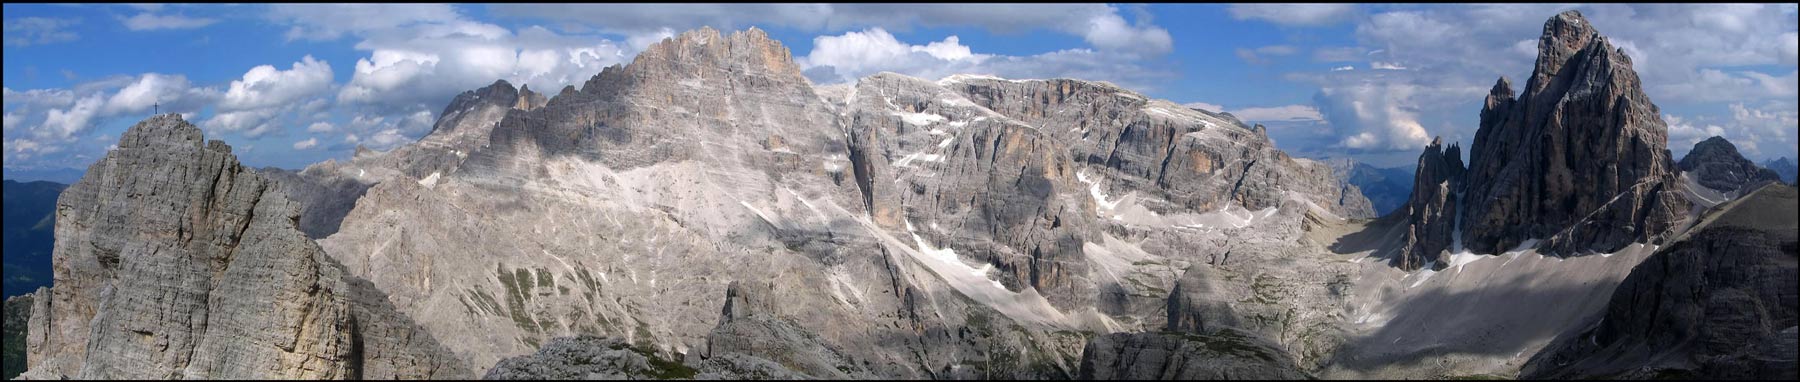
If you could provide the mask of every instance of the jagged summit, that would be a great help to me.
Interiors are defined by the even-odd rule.
[[[1461,149],[1455,142],[1444,148],[1441,137],[1435,137],[1418,159],[1414,185],[1408,201],[1400,211],[1407,216],[1403,245],[1398,254],[1389,261],[1395,266],[1410,271],[1430,265],[1435,269],[1442,269],[1450,264],[1447,250],[1451,250],[1456,232],[1456,219],[1462,201],[1458,199],[1465,169],[1461,159]]]
[[[1700,185],[1721,192],[1746,192],[1760,186],[1764,182],[1781,182],[1780,176],[1775,171],[1759,166],[1745,158],[1740,154],[1735,145],[1722,137],[1714,136],[1697,143],[1678,164],[1679,168]]]
[[[1463,212],[1466,244],[1476,253],[1498,253],[1531,239],[1547,240],[1548,251],[1568,255],[1592,252],[1610,252],[1632,242],[1659,241],[1682,217],[1688,203],[1670,190],[1675,178],[1674,164],[1666,148],[1667,127],[1642,88],[1628,58],[1613,47],[1577,12],[1569,11],[1546,20],[1536,68],[1522,93],[1513,98],[1508,80],[1500,78],[1484,103],[1480,125],[1471,148],[1469,171],[1464,193],[1470,202]]]
[[[672,36],[652,45],[636,55],[629,65],[608,66],[581,87],[583,93],[605,96],[629,81],[643,81],[659,78],[695,78],[704,79],[722,77],[714,70],[725,69],[733,76],[761,77],[770,79],[749,84],[756,85],[763,83],[810,83],[802,74],[789,49],[760,29],[754,28],[725,35],[709,26]]]
[[[1532,77],[1527,81],[1525,93],[1538,93],[1551,84],[1550,78],[1557,76],[1565,65],[1580,51],[1589,50],[1591,44],[1598,43],[1610,50],[1610,47],[1586,19],[1575,9],[1558,14],[1545,22],[1538,46],[1538,53]]]

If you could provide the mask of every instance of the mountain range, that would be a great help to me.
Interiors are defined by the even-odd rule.
[[[177,113],[141,121],[55,200],[54,285],[7,302],[8,346],[24,330],[25,379],[81,378],[534,379],[690,378],[973,379],[1195,379],[1617,377],[1794,378],[1795,194],[1721,141],[1706,141],[1678,163],[1667,151],[1667,129],[1625,55],[1573,10],[1545,22],[1533,73],[1519,90],[1502,77],[1487,95],[1466,163],[1460,145],[1436,140],[1423,149],[1412,177],[1356,172],[1356,166],[1292,157],[1275,147],[1263,126],[1157,99],[1106,82],[1071,79],[1018,80],[967,74],[931,80],[884,72],[848,84],[816,85],[802,75],[789,50],[757,28],[728,34],[707,27],[674,35],[576,85],[541,94],[503,81],[456,96],[427,135],[411,145],[292,170],[250,168]],[[1385,196],[1382,209],[1363,190],[1378,184]]]

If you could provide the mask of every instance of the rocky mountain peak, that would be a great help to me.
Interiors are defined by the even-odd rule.
[[[1511,87],[1510,80],[1503,76],[1498,79],[1485,100],[1482,112],[1484,116],[1497,110],[1502,110],[1510,106],[1515,99],[1515,95]]]
[[[1796,173],[1800,173],[1800,167],[1792,159],[1785,157],[1775,159],[1766,161],[1762,166],[1773,171],[1786,183],[1793,184],[1796,182]]]
[[[1782,180],[1776,172],[1759,166],[1743,157],[1732,143],[1722,137],[1714,136],[1695,144],[1692,150],[1678,163],[1678,167],[1685,172],[1702,186],[1723,192],[1748,191],[1766,182]]]
[[[1742,156],[1734,144],[1720,136],[1713,136],[1696,143],[1692,149],[1688,154],[1681,162],[1685,170],[1690,158],[1693,158],[1697,154],[1705,156],[1718,155],[1726,155],[1740,157]]]
[[[1445,148],[1441,138],[1436,136],[1419,156],[1413,189],[1406,204],[1401,211],[1407,216],[1404,246],[1391,261],[1395,266],[1411,271],[1431,264],[1439,270],[1448,265],[1448,252],[1454,240],[1455,228],[1455,219],[1460,203],[1458,199],[1465,170],[1461,157],[1460,147],[1454,143]]]
[[[344,300],[321,284],[335,279],[321,274],[322,253],[294,229],[294,206],[251,170],[240,165],[222,141],[204,142],[201,130],[174,114],[162,114],[138,123],[123,133],[117,148],[91,166],[82,180],[68,188],[58,201],[54,287],[43,319],[34,318],[32,345],[32,370],[38,377],[117,378],[334,378],[347,372],[340,360],[348,357],[347,312]],[[221,362],[239,357],[253,362]]]
[[[522,93],[510,83],[502,79],[482,88],[465,91],[454,98],[439,115],[439,120],[435,123],[432,131],[429,135],[437,134],[441,131],[448,132],[454,129],[458,124],[453,122],[459,120],[455,116],[474,109],[479,105],[490,104],[511,107],[518,103]]]
[[[1578,12],[1569,10],[1545,22],[1537,66],[1522,94],[1513,101],[1506,79],[1500,79],[1488,97],[1471,150],[1466,194],[1472,202],[1463,213],[1470,249],[1478,253],[1502,252],[1531,239],[1547,240],[1552,252],[1571,254],[1589,251],[1609,252],[1632,242],[1656,241],[1665,235],[1686,209],[1686,201],[1669,190],[1676,173],[1667,148],[1667,126],[1643,90],[1627,56],[1610,45]]]
[[[518,96],[513,108],[528,111],[544,106],[547,102],[546,97],[539,93],[534,92],[530,90],[528,84],[520,87],[518,92]]]
[[[641,71],[683,73],[698,75],[697,70],[717,67],[739,69],[743,74],[772,76],[787,79],[804,79],[789,50],[762,30],[754,28],[725,35],[709,27],[702,27],[658,42],[639,54],[627,68],[628,71]]]
[[[1599,35],[1589,22],[1577,10],[1569,10],[1554,16],[1545,22],[1538,46],[1538,56],[1533,77],[1528,85],[1528,93],[1537,91],[1548,85],[1550,77],[1556,76],[1567,62],[1578,52],[1588,47]]]
[[[182,146],[203,147],[203,139],[202,132],[196,127],[185,121],[180,114],[169,113],[154,116],[138,123],[121,135],[121,139],[118,144],[119,149],[150,148],[166,146]],[[225,152],[229,153],[229,146],[224,146]]]

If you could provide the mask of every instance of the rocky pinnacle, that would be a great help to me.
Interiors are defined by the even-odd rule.
[[[1514,99],[1508,80],[1500,79],[1481,110],[1480,126],[1472,145],[1468,172],[1462,194],[1468,201],[1461,213],[1465,245],[1474,253],[1494,253],[1509,250],[1530,239],[1545,240],[1544,252],[1565,255],[1613,251],[1633,242],[1660,242],[1685,216],[1689,204],[1673,190],[1678,175],[1666,147],[1667,126],[1641,87],[1630,58],[1597,33],[1578,11],[1566,11],[1545,22],[1536,66],[1522,93]]]

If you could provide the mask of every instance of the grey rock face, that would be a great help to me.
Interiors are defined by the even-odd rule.
[[[816,334],[785,318],[776,308],[772,289],[765,284],[734,282],[727,288],[727,298],[720,323],[707,337],[707,359],[729,356],[720,366],[736,364],[756,365],[761,363],[747,359],[766,359],[779,366],[782,371],[775,374],[794,374],[823,379],[876,378],[835,349],[823,344]]]
[[[1796,378],[1795,347],[1796,308],[1800,308],[1796,261],[1800,254],[1799,225],[1794,214],[1800,194],[1791,186],[1771,185],[1722,207],[1679,241],[1661,249],[1635,268],[1615,291],[1600,320],[1589,328],[1567,334],[1535,356],[1525,366],[1521,377],[1571,379],[1602,378],[1644,379],[1655,378],[1737,379],[1742,378],[1789,380]]]
[[[1277,206],[1287,191],[1297,192],[1341,217],[1361,218],[1375,216],[1371,206],[1353,187],[1342,187],[1325,164],[1295,159],[1274,148],[1261,126],[1246,126],[1227,116],[1218,116],[1146,97],[1107,83],[1064,79],[1020,81],[967,76],[945,80],[945,86],[981,106],[1033,126],[1063,143],[1074,162],[1089,165],[1117,185],[1152,193],[1165,201],[1148,205],[1151,210],[1160,212],[1180,208],[1208,211],[1236,202],[1251,210]]]
[[[1678,167],[1693,177],[1701,185],[1721,192],[1742,193],[1758,188],[1763,182],[1777,182],[1782,181],[1776,172],[1760,166],[1742,157],[1734,145],[1722,137],[1714,136],[1695,144],[1692,150],[1678,162]]]
[[[41,342],[33,343],[32,372],[88,378],[342,378],[351,373],[345,361],[352,352],[350,307],[332,284],[336,277],[322,266],[323,253],[294,228],[297,207],[240,164],[222,141],[203,142],[200,130],[170,113],[141,122],[123,134],[117,148],[91,167],[85,177],[66,191],[58,204],[55,289],[46,313],[50,328]]]
[[[120,143],[63,194],[58,203],[55,285],[33,314],[27,378],[289,378],[428,377],[454,369],[429,362],[400,366],[388,365],[410,354],[431,352],[403,344],[406,338],[366,337],[361,325],[376,327],[403,324],[403,319],[380,317],[385,322],[360,324],[370,320],[365,296],[358,296],[329,258],[297,229],[298,206],[253,171],[240,165],[226,144],[203,140],[200,130],[172,113],[142,121],[123,134]]]
[[[898,229],[908,224],[957,227],[949,230],[920,230],[919,235],[977,258],[984,258],[1005,276],[1001,280],[1011,291],[1035,287],[1061,309],[1092,305],[1093,288],[1081,244],[1092,240],[1092,206],[1085,203],[1084,190],[1076,175],[1077,166],[1065,154],[1062,143],[1041,130],[977,106],[935,83],[885,72],[858,82],[850,107],[852,154],[859,187],[868,178],[865,193],[876,223]],[[898,182],[877,182],[897,178]]]
[[[1233,329],[1227,329],[1208,334],[1158,332],[1148,333],[1120,333],[1098,336],[1085,348],[1079,380],[1240,380],[1309,379],[1307,375],[1299,370],[1289,356],[1274,345],[1251,334]]]
[[[1518,98],[1513,98],[1509,83],[1501,78],[1483,107],[1480,126],[1473,143],[1464,195],[1468,202],[1462,212],[1466,246],[1475,253],[1496,253],[1508,250],[1527,240],[1544,239],[1544,251],[1567,256],[1590,252],[1612,252],[1630,243],[1660,241],[1682,222],[1689,203],[1674,190],[1677,174],[1666,147],[1667,127],[1642,89],[1628,57],[1596,32],[1578,11],[1567,11],[1545,22],[1536,68]]]
[[[1390,262],[1395,266],[1409,271],[1418,269],[1429,264],[1436,264],[1435,269],[1442,269],[1449,264],[1447,250],[1451,248],[1456,230],[1458,207],[1461,203],[1458,192],[1462,185],[1464,169],[1461,159],[1460,147],[1453,143],[1446,149],[1442,145],[1441,138],[1436,138],[1429,144],[1419,158],[1413,190],[1403,210],[1407,224],[1402,248]]]
[[[316,171],[309,173],[269,167],[258,170],[259,174],[280,186],[282,191],[301,205],[301,213],[298,227],[310,238],[316,239],[326,237],[337,232],[343,218],[355,206],[355,202],[374,183],[366,183],[353,177],[329,176],[328,172]]]
[[[1170,292],[1168,300],[1168,320],[1165,329],[1169,331],[1204,334],[1240,325],[1238,317],[1229,305],[1230,301],[1212,285],[1218,276],[1207,265],[1196,265],[1189,267]]]

